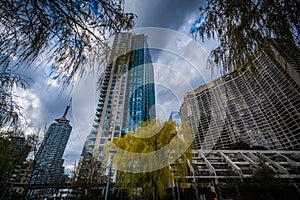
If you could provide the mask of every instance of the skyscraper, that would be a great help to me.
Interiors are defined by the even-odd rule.
[[[68,111],[70,107],[71,99],[69,104],[66,108],[65,112],[61,118],[55,119],[56,122],[52,123],[49,127],[45,135],[42,143],[36,156],[35,163],[32,174],[32,177],[30,183],[33,184],[51,184],[60,183],[60,180],[64,172],[63,164],[64,160],[62,159],[72,128],[71,124],[69,126],[69,121],[66,117]]]
[[[225,148],[231,144],[241,141],[246,142],[251,145],[263,146],[269,149],[300,149],[300,53],[298,49],[285,43],[274,40],[270,40],[272,51],[257,51],[254,55],[254,59],[240,70],[236,70],[214,81],[202,86],[197,89],[186,94],[180,112],[183,121],[189,121],[192,132],[195,138],[193,144],[194,149]],[[224,121],[221,123],[217,122],[215,116],[223,114]],[[215,108],[213,113],[211,108]],[[218,105],[214,104],[219,101]]]
[[[176,128],[179,128],[180,126],[181,120],[180,115],[178,111],[172,111],[170,114],[168,121],[174,121],[176,124]]]
[[[139,126],[139,122],[155,118],[155,113],[154,72],[149,49],[147,45],[147,38],[144,34],[137,35],[130,33],[121,33],[115,36],[109,61],[109,63],[103,76],[100,88],[100,95],[96,111],[96,115],[94,120],[93,127],[85,142],[80,162],[80,176],[85,177],[92,173],[90,167],[91,155],[95,160],[102,161],[102,166],[108,165],[104,155],[103,155],[105,144],[115,138],[123,136],[130,131],[134,133]]]
[[[174,121],[177,123],[175,124],[180,124],[181,122],[180,116],[179,112],[175,111],[172,111],[170,114],[168,121]]]

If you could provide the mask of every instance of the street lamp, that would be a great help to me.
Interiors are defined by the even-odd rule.
[[[108,200],[109,187],[112,171],[112,167],[113,153],[116,153],[116,151],[113,147],[109,152],[110,152],[110,165],[109,170],[107,183],[106,187],[105,200]]]

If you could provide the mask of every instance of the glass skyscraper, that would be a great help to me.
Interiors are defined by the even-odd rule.
[[[70,134],[73,127],[69,125],[69,121],[66,117],[68,111],[70,106],[70,102],[62,117],[54,120],[57,122],[52,123],[49,127],[45,135],[42,143],[36,156],[35,162],[30,183],[33,184],[55,184],[60,183],[62,176],[64,172],[63,164],[64,160],[62,159]]]
[[[96,111],[96,115],[94,121],[92,129],[85,142],[81,156],[79,170],[82,177],[87,177],[91,172],[90,166],[91,156],[95,159],[102,162],[102,166],[106,165],[107,160],[103,154],[104,148],[106,143],[113,140],[114,138],[121,137],[129,132],[135,132],[139,126],[139,122],[145,121],[149,119],[155,118],[155,109],[154,72],[149,49],[147,45],[147,38],[144,34],[137,35],[130,33],[121,33],[115,36],[108,65],[105,72],[101,78],[100,95]]]

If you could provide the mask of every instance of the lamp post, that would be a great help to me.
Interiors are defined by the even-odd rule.
[[[109,152],[110,152],[110,165],[108,174],[108,178],[106,187],[105,200],[109,200],[108,199],[109,188],[110,182],[112,171],[112,167],[113,153],[117,152],[116,151],[116,150],[112,148]]]

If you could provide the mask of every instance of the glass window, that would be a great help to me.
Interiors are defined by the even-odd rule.
[[[102,132],[101,135],[103,137],[107,136],[109,134],[106,132]]]
[[[99,151],[103,151],[104,147],[103,146],[99,146]]]
[[[114,137],[119,137],[119,132],[114,132]]]
[[[105,139],[103,138],[101,139],[100,140],[100,144],[105,144]]]

